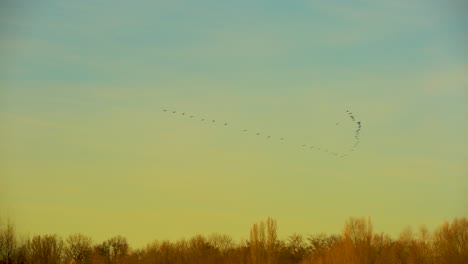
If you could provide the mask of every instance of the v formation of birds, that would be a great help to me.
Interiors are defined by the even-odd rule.
[[[352,146],[348,152],[335,152],[330,150],[326,148],[315,145],[305,144],[298,145],[303,148],[310,148],[308,149],[331,155],[336,157],[343,158],[350,155],[350,153],[355,151],[358,147],[360,140],[360,133],[362,126],[362,122],[357,120],[353,113],[348,110],[345,110],[352,122],[356,125],[356,129],[354,132],[354,140]],[[283,142],[287,140],[283,137],[274,137],[270,135],[266,135],[266,136],[259,132],[253,132],[253,134],[260,137],[264,137],[267,139],[271,139],[278,140]],[[207,122],[216,124],[217,121],[213,119],[202,118],[198,118],[199,122]],[[182,112],[181,115],[186,116],[191,119],[197,119],[197,116],[193,115]],[[172,111],[163,108],[163,112],[167,113],[178,114],[177,110],[172,110]],[[240,131],[247,134],[252,131],[248,129],[244,129]],[[224,126],[229,126],[229,122],[221,122],[220,124]],[[337,125],[341,124],[338,121],[336,124]]]

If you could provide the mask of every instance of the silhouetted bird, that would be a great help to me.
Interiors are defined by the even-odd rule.
[[[247,132],[249,130],[244,129],[243,132]]]
[[[258,135],[260,135],[260,133],[255,134]]]
[[[185,115],[185,113],[182,113],[182,115]]]
[[[337,122],[336,125],[339,125],[339,122]]]
[[[280,138],[280,140],[284,140],[284,138]]]
[[[201,121],[204,121],[206,119],[201,119]]]
[[[176,113],[176,111],[172,111],[172,113]]]
[[[190,118],[193,118],[195,116],[190,116]]]
[[[225,126],[229,124],[227,123],[224,124]]]
[[[267,136],[268,139],[272,137],[271,136]]]
[[[167,112],[167,110],[165,109],[162,111]]]
[[[307,145],[303,144],[302,147],[305,147]]]

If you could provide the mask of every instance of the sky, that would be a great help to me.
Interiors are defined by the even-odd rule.
[[[246,238],[252,224],[269,216],[277,220],[281,238],[290,234],[339,233],[348,217],[371,217],[376,230],[395,235],[408,226],[417,227],[422,224],[432,229],[446,220],[468,216],[468,53],[467,5],[461,1],[246,1],[51,1],[1,1],[0,13],[0,218],[12,220],[22,235],[56,233],[65,236],[79,231],[99,242],[118,234],[125,235],[132,246],[141,246],[155,239],[179,239],[197,234],[226,233],[237,239]],[[358,148],[351,153],[356,127],[345,110],[350,110],[362,126]],[[340,158],[300,145],[317,146],[350,155]]]

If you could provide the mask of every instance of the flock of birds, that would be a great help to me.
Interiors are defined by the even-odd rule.
[[[351,148],[350,148],[349,152],[345,153],[341,152],[335,152],[323,147],[315,145],[310,145],[304,144],[298,145],[303,148],[307,148],[311,150],[322,152],[336,157],[343,158],[347,156],[352,152],[356,150],[359,144],[360,140],[360,133],[362,126],[362,121],[357,121],[353,113],[346,109],[348,115],[351,120],[357,127],[354,134],[354,141]],[[194,115],[183,112],[179,113],[175,110],[162,109],[164,113],[180,114],[190,119],[194,119],[200,122],[205,122],[215,124],[219,123],[224,126],[228,126],[231,124],[227,122],[218,122],[214,119],[198,118]],[[267,139],[272,140],[286,141],[285,137],[274,137],[270,135],[264,135],[259,132],[253,132],[256,136],[263,137]],[[243,128],[242,132],[247,134],[252,131]],[[338,121],[335,125],[339,125]]]
[[[351,149],[351,151],[352,151],[356,150],[358,145],[360,141],[360,133],[362,126],[361,121],[356,121],[355,117],[354,117],[353,113],[352,113],[348,110],[346,110],[346,111],[353,122],[357,125],[357,129],[355,131],[354,139],[355,139],[354,143]]]

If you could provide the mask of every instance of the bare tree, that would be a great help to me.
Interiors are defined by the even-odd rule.
[[[15,258],[15,254],[17,246],[17,240],[16,242],[15,232],[13,224],[9,221],[8,221],[5,227],[0,226],[0,263],[10,264],[14,263]]]
[[[332,245],[334,245],[340,241],[340,237],[336,235],[328,236],[322,233],[323,234],[313,235],[309,236],[308,238],[310,250],[312,254],[313,255],[317,257],[322,256],[334,246]]]
[[[272,219],[273,218],[268,217],[266,221],[267,235],[266,247],[267,255],[267,264],[276,264],[277,262],[278,240],[277,233],[277,229],[278,229],[276,220]]]
[[[289,253],[290,257],[292,263],[298,263],[305,255],[307,250],[306,248],[306,244],[303,236],[299,234],[293,234],[288,237],[286,246]]]
[[[265,253],[265,227],[263,222],[258,223],[260,224],[255,223],[252,227],[250,231],[250,242],[249,240],[250,247],[251,263],[254,264],[264,263],[265,261],[264,257]]]
[[[188,247],[188,251],[191,259],[190,262],[193,263],[216,263],[220,261],[220,255],[218,250],[214,247],[201,235],[196,235],[189,240]]]
[[[27,255],[28,263],[35,264],[58,264],[62,262],[63,256],[63,240],[56,235],[43,235],[45,236],[35,235],[32,239],[28,240],[27,245],[27,249],[28,253]]]
[[[362,264],[372,263],[373,259],[371,250],[373,234],[372,224],[370,218],[367,219],[363,218],[349,218],[345,225],[342,236],[344,244],[342,249],[353,259],[357,259],[357,263],[358,262]]]
[[[231,250],[234,245],[234,241],[233,240],[230,236],[222,234],[214,233],[208,237],[208,243],[220,251],[221,254],[225,255],[230,250]]]
[[[435,249],[436,259],[438,263],[451,263],[455,264],[460,263],[468,263],[468,219],[464,218],[456,218],[450,223],[446,222],[434,232],[434,245]]]
[[[67,258],[71,263],[76,264],[81,264],[90,263],[91,260],[92,246],[91,247],[92,242],[91,238],[85,236],[81,234],[74,234],[69,236],[66,240],[65,254]]]
[[[370,218],[366,221],[366,219],[362,218],[349,218],[344,227],[343,234],[344,239],[350,240],[353,244],[358,245],[370,245],[372,238],[372,224]]]
[[[267,218],[266,222],[255,223],[252,227],[250,231],[250,239],[249,243],[250,249],[250,259],[251,263],[256,264],[262,263],[272,264],[276,263],[277,239],[277,226],[276,221],[271,218]]]
[[[100,255],[104,258],[106,263],[111,264],[115,264],[122,263],[125,258],[128,254],[128,250],[129,248],[128,243],[125,237],[119,235],[114,237],[113,237],[99,245],[95,248],[99,255]]]

